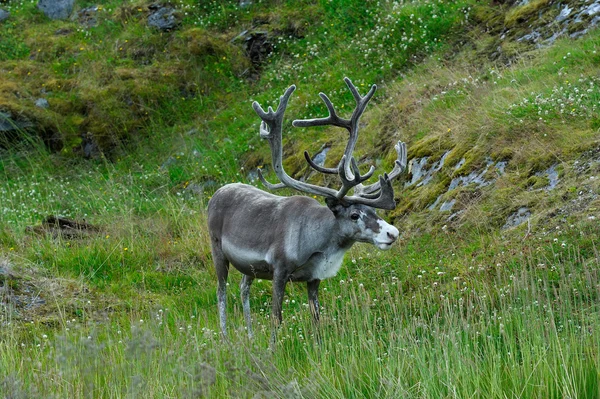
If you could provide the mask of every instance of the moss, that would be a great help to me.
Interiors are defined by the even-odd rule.
[[[446,184],[442,182],[438,182],[434,183],[431,183],[423,187],[419,188],[418,195],[413,201],[415,210],[422,210],[434,203],[437,198],[444,192],[446,188]]]
[[[540,189],[548,186],[549,182],[549,180],[547,176],[539,176],[533,175],[535,176],[531,176],[525,181],[524,186],[524,188],[533,189]]]
[[[490,155],[491,158],[496,161],[508,161],[513,158],[514,154],[514,149],[507,146],[502,146],[501,148],[493,149]]]
[[[48,97],[50,109],[57,113],[61,115],[71,115],[75,114],[83,117],[85,110],[85,105],[78,96],[70,96],[70,98],[65,98],[58,96]]]
[[[126,5],[121,5],[115,9],[112,15],[112,19],[120,22],[124,25],[144,19],[148,16],[149,12],[148,7],[148,2],[142,0],[138,0],[130,3]]]
[[[451,149],[447,156],[445,161],[446,169],[447,169],[456,165],[457,165],[464,156],[464,155],[468,150],[469,149],[465,146],[460,146],[458,145]]]
[[[405,216],[415,209],[415,204],[411,199],[403,198],[398,201],[395,209],[389,213],[392,220]]]
[[[483,165],[485,156],[485,152],[482,148],[478,147],[474,147],[464,153],[463,157],[465,160],[464,164],[461,167],[454,171],[453,175],[459,176],[460,175],[465,175],[476,169],[477,169]]]
[[[488,33],[491,32],[497,33],[502,29],[505,18],[504,7],[497,6],[493,6],[483,3],[476,3],[473,7],[470,15],[473,22],[477,25],[483,25]]]
[[[448,148],[452,147],[452,143],[451,138],[447,135],[439,135],[437,136],[430,136],[420,140],[407,146],[408,156],[409,159],[420,158],[427,156],[435,160],[439,159]]]
[[[532,47],[524,41],[518,42],[520,41],[505,40],[500,43],[500,48],[502,53],[502,57],[507,60],[511,60],[519,57],[523,53],[529,51]]]
[[[85,120],[81,125],[82,130],[91,133],[103,151],[109,151],[119,145],[120,142],[136,130],[142,127],[144,119],[138,110],[139,105],[134,102],[130,89],[125,85],[120,85],[114,84],[104,88],[89,88],[82,97],[86,104],[86,116]]]
[[[556,163],[556,154],[541,153],[536,155],[532,154],[529,158],[526,163],[526,169],[528,172],[529,176],[531,176],[538,172],[542,171],[546,169],[555,163]]]
[[[524,22],[531,18],[536,14],[549,5],[550,0],[532,0],[527,3],[523,5],[515,7],[508,11],[505,17],[505,23],[506,27],[510,28],[516,25]]]
[[[275,12],[258,12],[253,16],[252,25],[255,27],[259,27],[274,33],[276,35],[281,35],[289,37],[300,38],[304,37],[310,27],[319,23],[323,17],[318,6],[313,5],[304,7],[301,11],[296,8],[282,8]]]

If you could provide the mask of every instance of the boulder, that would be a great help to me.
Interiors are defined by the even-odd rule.
[[[93,136],[90,132],[85,132],[82,136],[81,150],[85,158],[90,159],[95,159],[100,156],[102,152]]]
[[[6,134],[17,133],[20,131],[30,128],[35,125],[29,121],[17,118],[14,118],[10,112],[6,112],[0,111],[0,133]]]
[[[0,8],[0,23],[1,23],[9,18],[10,14],[9,12],[5,10]]]
[[[54,20],[63,19],[67,19],[71,14],[73,10],[74,4],[74,0],[39,0],[38,5],[38,9],[44,13],[47,17]]]
[[[179,25],[180,21],[180,16],[176,9],[169,6],[163,6],[154,4],[154,5],[149,6],[151,13],[148,17],[147,24],[152,27],[156,28],[162,31],[169,31],[175,29]]]
[[[274,47],[267,31],[257,30],[245,30],[235,37],[231,42],[242,45],[247,56],[251,61],[254,67],[258,68],[265,62],[267,58],[273,51]]]
[[[35,105],[40,108],[47,109],[49,108],[49,103],[46,99],[42,98],[38,98],[35,102]]]

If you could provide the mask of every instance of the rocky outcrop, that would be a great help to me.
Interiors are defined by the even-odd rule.
[[[568,36],[572,38],[577,38],[585,34],[592,28],[596,26],[600,23],[600,0],[588,1],[565,2],[551,3],[548,7],[538,10],[538,19],[528,18],[528,26],[529,32],[517,38],[517,41],[535,43],[539,48],[553,44],[560,37]],[[530,7],[529,0],[518,5],[523,8]]]
[[[15,117],[10,112],[0,111],[0,134],[6,136],[17,135],[21,131],[25,130],[34,126],[34,124],[28,120]]]
[[[1,23],[8,19],[10,15],[10,13],[9,12],[5,10],[0,8],[0,23]]]
[[[44,13],[48,18],[55,20],[65,19],[69,18],[73,10],[74,6],[74,0],[39,0],[38,5],[38,9]]]
[[[273,51],[274,47],[269,37],[269,33],[267,31],[259,30],[245,30],[235,37],[232,42],[242,46],[247,56],[251,61],[252,65],[256,68],[265,62],[267,58]]]
[[[168,6],[163,6],[156,4],[148,6],[151,12],[148,17],[147,22],[149,26],[163,31],[170,31],[178,27],[180,23],[180,16],[177,10],[172,7]]]

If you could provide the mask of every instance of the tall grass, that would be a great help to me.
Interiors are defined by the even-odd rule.
[[[600,395],[598,350],[600,343],[598,298],[600,294],[598,257],[583,261],[575,248],[559,262],[540,263],[534,256],[525,257],[520,269],[511,274],[498,270],[486,283],[457,279],[452,289],[425,284],[411,288],[395,277],[380,279],[379,289],[366,289],[358,278],[348,278],[326,284],[323,294],[323,321],[318,328],[311,323],[303,293],[295,286],[290,290],[275,350],[268,350],[269,328],[268,311],[263,310],[267,285],[260,282],[253,289],[252,308],[258,329],[255,342],[246,338],[236,289],[231,290],[230,325],[234,331],[229,342],[222,342],[217,332],[216,307],[214,302],[191,313],[158,305],[141,317],[139,313],[101,323],[83,319],[65,319],[59,329],[47,336],[41,326],[30,342],[24,342],[11,333],[5,334],[0,349],[0,379],[5,397],[254,397],[391,398],[406,397],[557,398],[570,397],[595,398]]]

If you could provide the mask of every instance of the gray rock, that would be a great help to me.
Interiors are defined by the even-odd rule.
[[[34,124],[29,121],[16,119],[9,113],[0,111],[0,132],[17,132],[34,126]]]
[[[492,183],[484,179],[484,177],[488,170],[490,165],[489,164],[482,170],[476,170],[472,172],[466,176],[460,176],[453,178],[448,189],[452,190],[460,186],[467,186],[470,184],[474,184],[479,187],[483,187]]]
[[[465,164],[466,160],[464,157],[454,166],[454,170],[458,170],[459,169]]]
[[[152,5],[149,8],[154,11],[148,16],[148,25],[154,28],[164,31],[169,31],[174,29],[180,24],[179,17],[177,10],[171,7],[167,6]]]
[[[94,159],[100,157],[101,151],[96,141],[91,133],[88,132],[82,135],[81,149],[82,149],[84,157],[88,159]]]
[[[440,207],[440,211],[450,211],[453,207],[455,205],[456,201],[455,199],[451,199],[453,200],[445,201]]]
[[[586,29],[576,32],[573,33],[569,35],[570,38],[575,39],[576,39],[584,35],[588,32],[588,29]]]
[[[177,163],[177,159],[171,156],[169,156],[163,163],[160,168],[162,170],[168,170],[169,168]]]
[[[429,210],[435,210],[440,201],[443,194],[441,195],[439,195],[434,202],[430,205],[428,207]]]
[[[425,164],[426,166],[428,157],[421,158],[416,158],[410,161],[410,165],[411,181],[406,183],[406,187],[414,184],[422,178],[426,173]]]
[[[557,16],[555,20],[558,22],[561,22],[567,19],[570,15],[573,9],[568,6],[570,5],[565,5],[558,16]]]
[[[73,10],[74,4],[74,0],[39,0],[38,5],[38,9],[44,13],[47,17],[54,20],[61,19],[67,19],[71,14]]]
[[[497,171],[500,175],[504,174],[506,166],[507,166],[507,161],[500,161],[496,163],[495,167]]]
[[[248,173],[246,177],[249,182],[256,182],[259,178],[259,176],[258,169],[253,169]]]
[[[231,40],[232,43],[241,44],[252,63],[256,67],[258,67],[265,62],[274,49],[274,47],[267,31],[257,30],[245,30]]]
[[[318,153],[312,158],[313,162],[319,166],[324,166],[326,159],[327,153],[329,152],[330,148],[331,147],[325,147]]]
[[[550,191],[556,188],[560,179],[559,178],[558,172],[556,169],[557,165],[553,165],[544,171],[536,173],[536,176],[540,176],[541,177],[545,176],[548,178],[549,182],[548,186],[544,187],[544,190],[549,191]]]
[[[528,220],[531,216],[530,210],[526,207],[522,207],[508,217],[507,221],[503,227],[503,229],[506,229],[518,226]]]
[[[568,29],[564,28],[563,29],[559,31],[554,33],[548,38],[544,40],[543,44],[546,46],[552,45],[557,39],[567,32],[567,30]]]
[[[432,180],[434,175],[444,166],[445,160],[449,154],[449,151],[446,151],[440,159],[432,165],[431,169],[427,172],[423,178],[423,180],[416,186],[422,186],[426,185]]]
[[[99,6],[96,5],[81,9],[77,13],[77,19],[79,23],[87,27],[94,27],[98,25],[97,14],[98,16]]]
[[[598,13],[600,13],[600,2],[595,2],[587,7],[584,12],[586,14],[590,16],[592,16]]]
[[[204,193],[204,186],[200,184],[194,183],[190,183],[184,190],[184,194],[189,197],[202,197]]]
[[[37,107],[46,109],[49,108],[49,102],[44,98],[40,98],[36,100],[35,104]]]
[[[476,170],[472,172],[466,176],[460,176],[453,178],[450,184],[448,191],[456,188],[460,186],[467,186],[470,184],[474,184],[480,187],[488,186],[494,182],[495,178],[492,178],[492,180],[486,180],[485,177],[490,167],[494,165],[497,175],[500,176],[504,174],[507,163],[506,161],[500,161],[495,164],[491,159],[487,158],[486,161],[486,167],[482,170]]]
[[[0,8],[0,23],[8,19],[10,15],[10,13],[9,12],[5,10]]]
[[[428,184],[433,178],[436,173],[444,166],[445,160],[449,154],[449,151],[446,151],[438,161],[434,162],[430,169],[428,171],[425,167],[427,164],[428,157],[418,158],[413,159],[410,165],[411,181],[406,183],[405,186],[409,186],[419,182],[416,187],[420,187]]]
[[[444,201],[440,206],[439,210],[443,212],[446,211],[451,211],[456,202],[456,199],[450,199],[452,200]],[[430,210],[435,210],[440,202],[443,194],[438,196],[434,203],[428,206],[429,211]]]

